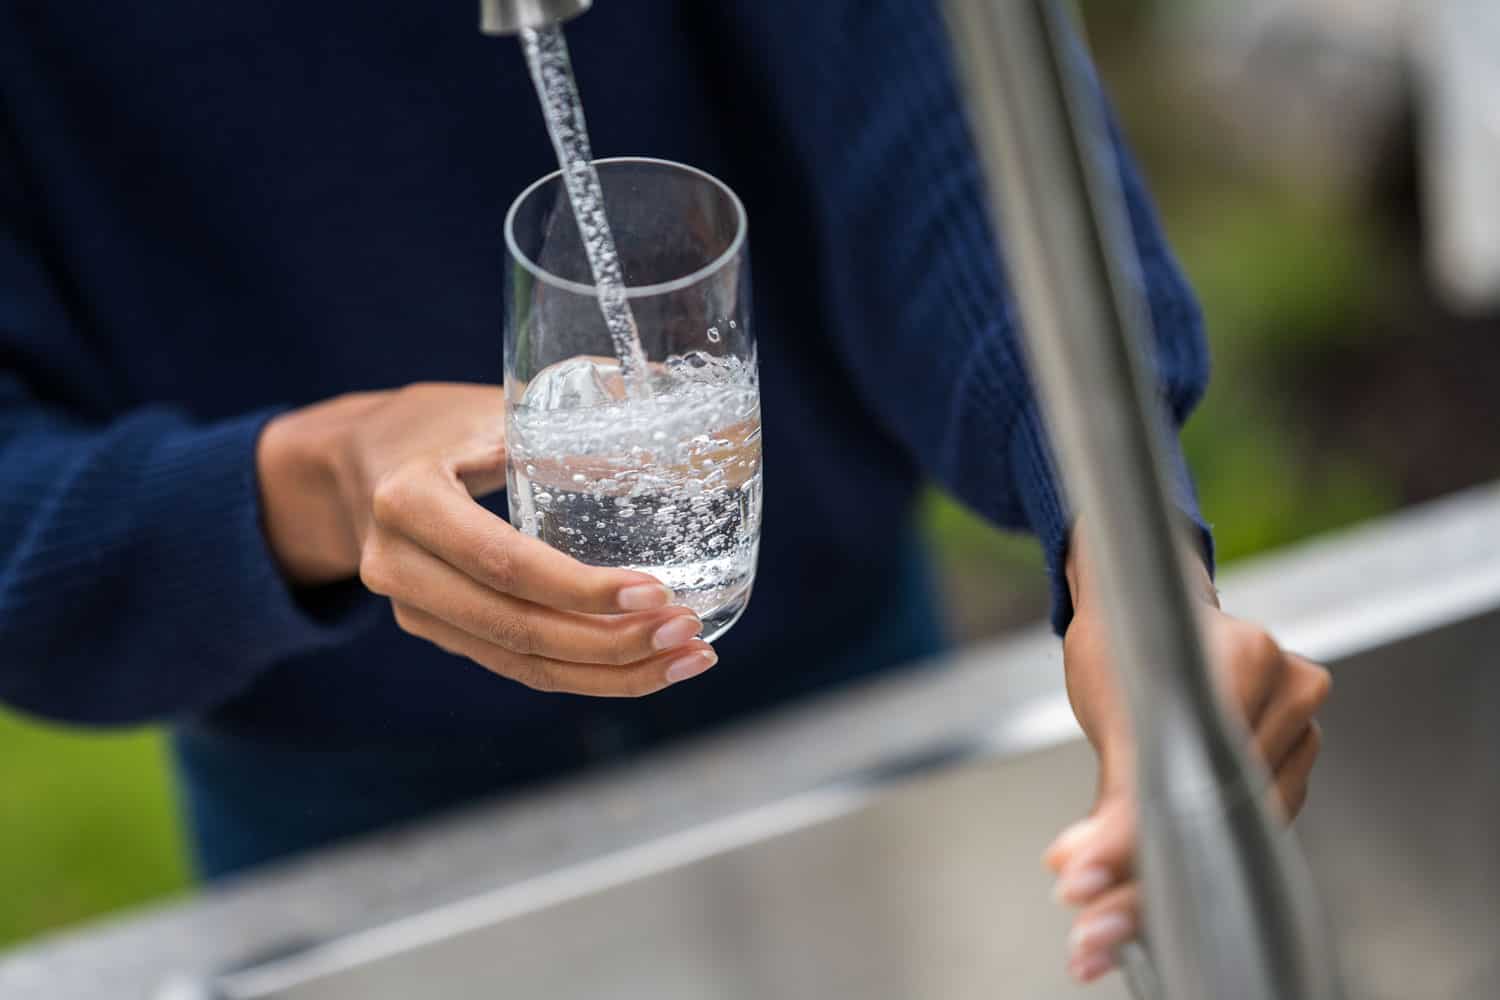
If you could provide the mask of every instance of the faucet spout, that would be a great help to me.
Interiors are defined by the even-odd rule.
[[[504,35],[515,34],[524,29],[539,29],[563,22],[587,11],[593,0],[481,0],[481,31],[487,35]]]

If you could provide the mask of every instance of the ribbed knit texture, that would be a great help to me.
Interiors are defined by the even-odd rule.
[[[515,46],[477,36],[469,7],[377,0],[222,7],[174,0],[150,5],[19,5],[0,10],[0,699],[33,711],[92,723],[195,716],[253,738],[322,745],[503,730],[517,720],[653,712],[705,718],[780,686],[894,590],[921,481],[935,480],[999,526],[1036,532],[1049,556],[1059,630],[1071,615],[1061,574],[1069,517],[1050,471],[936,5],[928,0],[635,0],[602,3],[569,29],[598,155],[643,154],[685,160],[725,177],[750,207],[766,429],[766,520],[760,579],[750,613],[721,644],[721,668],[644,706],[593,705],[506,685],[397,632],[380,603],[353,595],[293,595],[280,579],[260,531],[253,457],[258,430],[278,407],[424,379],[499,382],[503,209],[527,182],[550,169],[548,148]],[[1168,411],[1180,423],[1202,392],[1208,370],[1199,317],[1128,158],[1118,158],[1158,338],[1155,361]],[[1184,472],[1180,500],[1196,514]]]
[[[995,524],[1034,531],[1043,544],[1053,588],[1053,626],[1061,634],[1073,614],[1063,569],[1071,515],[1059,490],[1023,359],[1013,303],[1001,274],[983,200],[983,185],[957,92],[942,19],[937,4],[878,0],[869,4],[806,4],[796,28],[819,40],[822,57],[809,62],[804,51],[778,44],[788,29],[781,5],[735,5],[768,70],[764,87],[794,136],[818,191],[824,256],[840,347],[869,406],[918,459],[925,472]],[[1117,166],[1139,254],[1138,269],[1158,336],[1155,360],[1161,388],[1173,425],[1183,422],[1207,386],[1208,358],[1198,306],[1166,244],[1137,169],[1115,134],[1115,148],[1100,153]],[[1172,456],[1180,506],[1201,526],[1190,478],[1179,453]],[[1212,564],[1211,540],[1204,528],[1205,555]]]

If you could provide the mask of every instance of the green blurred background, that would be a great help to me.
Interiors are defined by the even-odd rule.
[[[1493,449],[1461,442],[1500,387],[1500,356],[1494,324],[1457,320],[1435,304],[1417,262],[1410,156],[1399,134],[1374,182],[1346,190],[1270,171],[1226,141],[1224,111],[1195,98],[1147,16],[1151,4],[1086,3],[1099,60],[1177,247],[1206,307],[1216,362],[1214,387],[1186,432],[1186,444],[1225,562],[1500,475]],[[0,712],[0,947],[41,931],[179,891],[190,883],[162,738],[157,731],[96,734],[43,725]],[[922,512],[940,559],[957,633],[974,638],[1038,618],[1046,610],[1038,557],[1031,541],[998,535],[936,493]],[[1476,388],[1472,371],[1493,372]],[[1471,377],[1446,379],[1451,368]]]

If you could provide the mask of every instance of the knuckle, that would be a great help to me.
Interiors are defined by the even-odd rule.
[[[556,693],[563,689],[554,673],[544,664],[529,658],[508,658],[494,670],[527,687],[541,693]]]
[[[395,590],[396,575],[393,563],[383,546],[373,541],[366,545],[362,552],[359,567],[359,579],[366,588],[377,595],[388,596]]]
[[[383,476],[376,484],[372,492],[371,503],[371,515],[376,524],[388,526],[401,522],[410,506],[411,489],[407,478],[398,472]]]
[[[1307,673],[1305,703],[1310,712],[1315,712],[1324,705],[1331,694],[1333,683],[1331,673],[1325,668],[1314,666],[1308,666]]]
[[[517,583],[517,572],[515,554],[511,545],[502,538],[484,544],[477,555],[483,573],[492,587],[503,592],[511,592]]]
[[[535,639],[533,629],[525,615],[507,611],[502,611],[493,615],[486,625],[486,638],[492,643],[522,655],[529,655],[535,650]]]
[[[650,632],[645,629],[631,630],[612,628],[608,633],[606,649],[607,663],[616,666],[625,666],[642,658],[642,650],[650,648]]]
[[[1282,650],[1272,635],[1263,629],[1256,628],[1247,631],[1241,640],[1241,655],[1251,662],[1262,667],[1278,668],[1281,664],[1283,659]]]

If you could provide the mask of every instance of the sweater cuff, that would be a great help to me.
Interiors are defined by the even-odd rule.
[[[182,652],[200,657],[204,670],[244,671],[248,676],[204,679],[204,686],[226,696],[253,679],[256,673],[287,658],[344,642],[378,620],[380,603],[355,583],[298,592],[285,579],[265,536],[256,461],[257,442],[267,422],[281,410],[273,409],[171,435],[155,450],[145,484],[149,492],[153,484],[166,495],[198,497],[172,504],[171,516],[152,519],[156,539],[138,550],[159,554],[162,572],[158,577],[181,628]]]
[[[1051,589],[1051,625],[1058,636],[1064,635],[1074,615],[1072,599],[1065,573],[1073,518],[1054,467],[1044,425],[1035,403],[1028,401],[1017,418],[1009,444],[1011,470],[1028,522],[1042,545]],[[1215,570],[1214,544],[1211,529],[1202,518],[1189,470],[1179,445],[1173,436],[1170,457],[1173,500],[1194,528],[1202,557],[1211,576]]]

